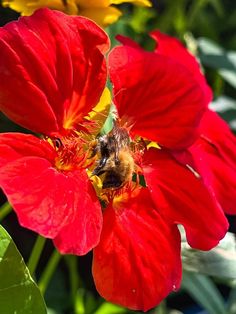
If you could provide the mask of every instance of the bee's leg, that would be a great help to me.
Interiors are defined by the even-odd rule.
[[[119,148],[117,142],[115,142],[115,147],[114,158],[115,164],[117,167],[120,163],[119,156]]]
[[[92,175],[96,175],[98,176],[104,173],[103,167],[104,168],[105,167],[108,157],[103,157],[100,161],[97,167],[93,170]]]
[[[91,159],[96,156],[96,155],[98,152],[98,147],[94,147],[93,149],[92,147],[92,150],[90,154],[90,155],[86,158]]]

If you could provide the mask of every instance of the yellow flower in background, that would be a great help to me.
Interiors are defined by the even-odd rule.
[[[22,15],[31,15],[35,10],[39,8],[46,7],[53,9],[59,10],[71,15],[80,15],[85,16],[93,20],[103,27],[105,27],[117,21],[120,16],[122,15],[121,11],[116,8],[111,4],[131,3],[135,5],[144,6],[151,6],[151,2],[148,0],[2,0],[2,5],[5,7],[9,7],[14,10],[18,12]]]

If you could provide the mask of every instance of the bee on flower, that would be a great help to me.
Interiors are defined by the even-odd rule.
[[[226,233],[228,224],[213,190],[212,183],[204,178],[204,172],[192,156],[195,143],[199,138],[202,118],[208,111],[208,105],[211,100],[211,92],[195,60],[178,41],[158,32],[151,34],[158,43],[155,52],[146,52],[133,41],[124,37],[118,37],[123,45],[113,48],[109,55],[107,70],[105,55],[109,48],[109,40],[103,30],[86,18],[67,15],[47,9],[40,9],[29,17],[23,17],[16,22],[9,23],[0,29],[0,109],[11,119],[35,134],[7,133],[0,134],[0,185],[16,213],[21,225],[51,239],[61,253],[83,255],[93,249],[93,276],[98,291],[105,299],[132,309],[147,310],[155,306],[172,291],[179,288],[181,280],[180,236],[177,224],[183,224],[188,242],[195,249],[208,250],[216,246]],[[99,135],[100,118],[104,115],[97,110],[102,103],[107,103],[106,90],[107,71],[112,82],[116,117],[113,128],[107,135]]]

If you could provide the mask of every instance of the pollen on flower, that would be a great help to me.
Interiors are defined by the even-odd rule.
[[[90,158],[90,148],[89,150],[91,139],[88,135],[83,133],[84,132],[71,131],[69,134],[62,137],[53,136],[52,138],[46,138],[49,144],[53,146],[56,152],[56,157],[54,163],[55,169],[62,171],[70,171],[83,168],[86,169],[95,161]]]

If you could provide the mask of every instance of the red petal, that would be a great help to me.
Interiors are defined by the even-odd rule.
[[[166,56],[170,58],[174,61],[180,64],[189,70],[194,78],[201,88],[205,95],[206,101],[209,104],[212,99],[212,93],[210,88],[207,84],[206,80],[202,73],[198,62],[194,56],[184,47],[180,41],[173,37],[167,35],[158,31],[153,31],[150,36],[155,40],[157,44],[155,52],[161,55]]]
[[[179,232],[175,226],[168,226],[154,208],[147,189],[142,189],[139,195],[123,202],[118,208],[107,207],[104,216],[104,226],[99,244],[94,251],[93,274],[98,292],[107,300],[135,310],[137,309],[146,311],[155,306],[172,291],[179,288],[181,277],[180,242]]]
[[[145,52],[132,46],[126,46],[114,48],[111,52],[109,60],[111,79],[114,85],[115,104],[117,108],[119,115],[122,119],[126,119],[133,124],[131,131],[133,133],[157,142],[161,145],[170,148],[182,148],[191,144],[195,138],[196,134],[196,129],[200,121],[200,119],[208,103],[200,86],[193,78],[189,70],[169,57],[158,55],[155,53]]]
[[[140,47],[139,44],[132,39],[128,37],[118,34],[116,37],[116,40],[120,42],[121,43],[123,44],[121,45],[128,46],[132,47],[138,49],[139,49],[143,50],[142,49],[141,45]]]
[[[41,9],[29,17],[22,17],[19,21],[10,23],[0,29],[0,48],[1,52],[0,67],[1,71],[0,78],[0,108],[6,115],[17,123],[36,132],[47,134],[58,131],[63,127],[70,127],[74,124],[82,121],[83,116],[87,114],[99,99],[104,87],[106,79],[106,71],[103,53],[108,45],[108,39],[104,32],[92,22],[84,18],[68,16],[60,12]]]
[[[55,150],[45,141],[34,136],[29,134],[13,133],[0,133],[0,167],[1,167],[10,162],[22,157],[31,156],[37,156],[41,158],[53,161],[55,157]]]
[[[227,221],[215,198],[209,192],[201,179],[196,177],[188,168],[178,163],[167,153],[161,150],[151,149],[144,155],[144,165],[143,167],[146,181],[151,191],[152,198],[161,214],[172,222],[184,225],[188,241],[191,246],[198,249],[208,250],[217,245],[220,240],[224,237],[228,227]]]
[[[35,157],[23,157],[8,164],[0,169],[0,185],[7,196],[9,201],[16,212],[21,225],[34,231],[46,237],[53,238],[57,235],[60,230],[68,221],[70,219],[74,209],[73,206],[74,200],[73,191],[74,187],[69,178],[57,172],[46,159]]]
[[[72,175],[75,182],[75,192],[77,195],[74,202],[74,206],[76,209],[73,217],[67,225],[60,231],[58,236],[54,239],[54,243],[60,252],[64,254],[70,254],[81,255],[85,254],[97,245],[99,241],[102,227],[102,216],[101,207],[97,197],[93,188],[91,184],[85,177],[81,177],[81,173],[76,173]]]
[[[83,252],[96,245],[99,239],[102,223],[102,219],[99,201],[95,198],[95,194],[89,181],[85,171],[77,171],[73,173],[65,173],[59,172],[54,168],[52,163],[54,155],[54,151],[48,143],[33,136],[14,133],[0,134],[0,186],[6,194],[16,213],[22,226],[26,227],[46,237],[53,238],[62,230],[62,234],[66,235],[66,230],[71,226],[71,230],[75,229],[75,225],[76,219],[78,231],[76,239],[73,239],[68,236],[64,238],[62,244],[59,235],[58,246],[64,253],[67,245],[67,252],[74,244],[73,252]]]
[[[227,214],[236,214],[235,195],[236,197],[236,141],[235,137],[231,132],[227,124],[215,113],[209,110],[204,116],[201,123],[201,139],[192,146],[190,150],[194,158],[194,160],[207,185],[212,188],[219,202]]]

